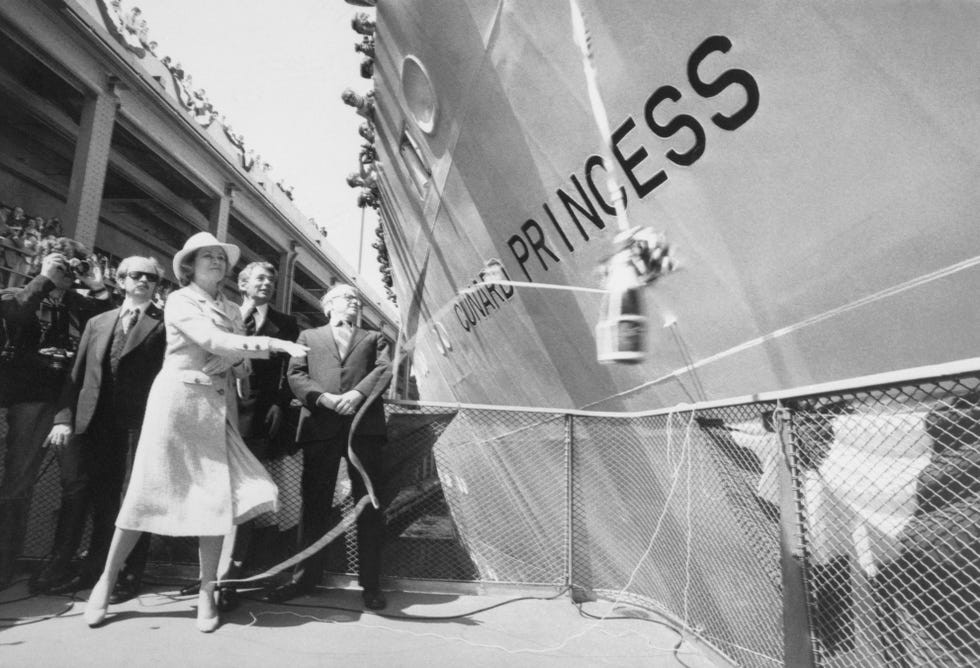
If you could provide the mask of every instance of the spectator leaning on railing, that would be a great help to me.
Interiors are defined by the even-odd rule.
[[[83,328],[90,317],[112,307],[108,290],[104,286],[100,269],[85,262],[88,253],[82,245],[70,239],[62,237],[43,241],[37,246],[41,264],[40,274],[22,288],[0,290],[0,407],[6,408],[8,429],[5,436],[3,480],[0,484],[0,586],[8,584],[15,574],[15,562],[21,551],[33,487],[45,453],[42,446],[51,428],[59,394],[72,363],[72,358]],[[75,291],[76,280],[89,289],[89,297]]]
[[[0,202],[0,237],[7,238],[13,235],[13,230],[8,224],[8,220],[11,216],[12,212],[12,208],[4,203]]]
[[[875,580],[878,605],[878,623],[888,665],[903,666],[922,665],[933,657],[957,654],[960,658],[956,665],[976,665],[980,655],[980,484],[980,394],[970,394],[933,409],[926,419],[926,430],[932,441],[932,460],[918,476],[915,513],[900,535],[901,552],[897,558],[884,566]],[[900,607],[915,619],[915,637],[910,637],[912,627]]]
[[[62,225],[59,218],[53,217],[46,220],[41,216],[28,216],[20,206],[12,207],[0,202],[0,269],[6,270],[0,273],[0,287],[19,287],[40,271],[40,257],[37,251],[39,244],[46,239],[53,242],[62,235]]]

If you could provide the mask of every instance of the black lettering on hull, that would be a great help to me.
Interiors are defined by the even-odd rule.
[[[643,116],[648,134],[641,130],[632,116],[627,116],[611,134],[610,145],[613,156],[625,175],[631,189],[642,200],[669,181],[669,175],[662,165],[692,168],[707,151],[707,129],[712,125],[687,113],[677,113],[667,118],[671,104],[682,102],[681,89],[665,83],[656,87],[644,103]],[[587,243],[595,238],[586,221],[599,230],[605,230],[608,217],[616,215],[618,197],[624,210],[628,207],[627,188],[620,185],[614,196],[597,181],[597,169],[605,171],[612,168],[601,155],[591,154],[585,159],[581,175],[573,172],[568,179],[571,185],[557,188],[555,192],[560,207],[547,202],[541,205],[562,243],[550,245],[544,230],[536,220],[528,219],[505,242],[528,282],[533,282],[532,271],[546,271],[562,260],[558,252],[574,253],[581,244],[573,244],[569,236],[577,238],[570,230],[570,222]],[[711,123],[723,130],[734,131],[750,120],[756,113],[760,104],[760,89],[757,81],[746,69],[728,68],[711,81],[704,81],[699,69],[704,61],[715,54],[728,54],[733,48],[732,40],[723,35],[713,35],[702,41],[689,55],[686,65],[687,78],[694,93],[705,99],[716,97],[733,86],[741,87],[746,99],[740,108],[730,113],[718,111],[710,116]],[[651,152],[650,135],[663,145],[660,158]],[[481,305],[495,304],[496,292],[489,290]],[[513,286],[498,286],[508,300],[513,294]],[[568,218],[559,219],[561,208]]]

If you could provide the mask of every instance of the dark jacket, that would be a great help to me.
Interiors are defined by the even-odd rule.
[[[900,535],[902,551],[897,559],[887,564],[877,579],[885,588],[885,600],[900,601],[912,613],[934,641],[948,647],[970,647],[980,635],[980,477],[980,403],[977,396],[961,397],[930,412],[926,419],[926,430],[933,442],[933,458],[918,477],[916,512]]]
[[[0,297],[0,340],[5,345],[0,362],[0,405],[6,406],[13,403],[36,401],[57,401],[73,363],[73,358],[86,323],[93,316],[114,307],[114,302],[85,297],[72,290],[66,290],[60,303],[55,305],[48,297],[56,285],[46,277],[39,275],[22,288],[4,290]],[[39,351],[56,348],[65,353],[43,354]]]
[[[351,390],[357,390],[366,397],[370,396],[378,383],[390,381],[390,363],[387,342],[378,331],[354,327],[346,356],[341,360],[330,324],[318,328],[302,331],[297,342],[310,348],[308,357],[291,359],[288,372],[289,383],[293,392],[303,403],[296,440],[300,446],[312,441],[321,441],[341,436],[352,422],[353,416],[343,416],[316,403],[323,391],[338,394]],[[382,436],[387,435],[383,403],[380,394],[366,410],[356,430],[356,434]]]
[[[917,506],[915,514],[902,533],[901,540],[904,550],[927,553],[936,559],[954,564],[964,561],[975,561],[980,544],[980,408],[975,397],[955,399],[951,406],[933,410],[926,419],[926,430],[932,439],[934,453],[929,465],[919,474],[917,492]]]
[[[119,425],[137,429],[141,425],[150,388],[162,365],[166,344],[166,332],[162,310],[150,303],[127,337],[115,377],[111,377],[108,361],[113,336],[120,313],[118,308],[92,318],[84,330],[71,374],[64,386],[59,402],[59,411],[55,418],[55,424],[73,424],[75,434],[85,434],[91,425],[93,417],[98,413],[101,419],[111,418]]]
[[[254,359],[251,363],[252,372],[248,380],[248,396],[241,399],[239,407],[240,426],[243,438],[259,459],[274,459],[293,451],[296,424],[295,419],[290,419],[290,402],[294,398],[287,379],[288,355],[276,354],[267,359]],[[294,341],[299,337],[299,328],[295,317],[269,308],[262,324],[254,334]],[[283,411],[283,419],[278,432],[273,438],[269,436],[265,421],[269,408],[277,404]]]

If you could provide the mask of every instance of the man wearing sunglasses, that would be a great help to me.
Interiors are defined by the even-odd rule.
[[[62,455],[62,497],[51,560],[39,577],[34,588],[51,593],[66,593],[91,586],[97,579],[108,553],[125,479],[139,436],[150,388],[162,365],[166,343],[163,312],[151,302],[164,270],[155,258],[132,256],[121,261],[116,276],[125,297],[122,306],[90,319],[83,332],[72,372],[64,388],[47,444]],[[118,603],[137,596],[150,538],[146,534],[130,556],[110,600]],[[93,525],[87,558],[76,574],[70,571],[70,561],[79,546],[89,505],[92,511]]]

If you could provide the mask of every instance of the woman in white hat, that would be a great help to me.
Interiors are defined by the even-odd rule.
[[[163,366],[152,386],[129,484],[119,515],[104,572],[90,594],[84,618],[91,627],[102,623],[118,572],[142,532],[174,536],[198,536],[201,580],[196,626],[203,632],[212,632],[219,624],[214,592],[223,537],[236,525],[277,507],[277,489],[261,463],[249,451],[237,429],[236,378],[248,378],[250,358],[266,358],[273,352],[305,357],[307,347],[285,340],[260,336],[243,336],[244,328],[237,305],[225,299],[219,285],[240,258],[238,246],[220,242],[206,231],[192,235],[173,259],[173,270],[183,288],[169,295],[165,308],[167,346]]]

